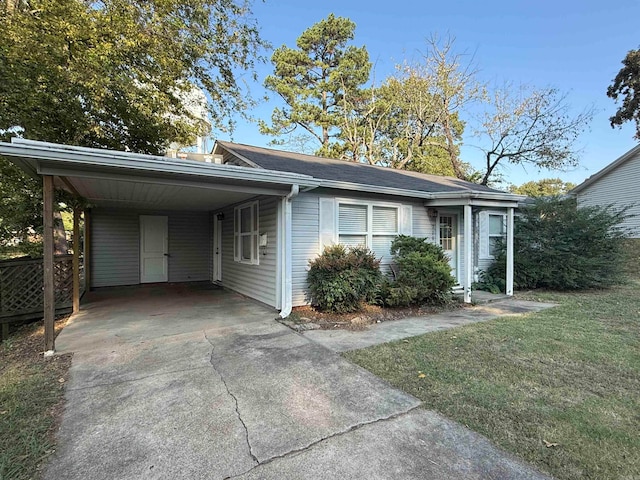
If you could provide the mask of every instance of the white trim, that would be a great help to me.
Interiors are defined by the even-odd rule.
[[[97,166],[119,168],[126,168],[129,174],[132,170],[213,177],[290,185],[294,182],[306,185],[318,185],[318,181],[307,175],[230,165],[221,165],[190,160],[183,160],[166,157],[110,150],[63,145],[20,139],[13,137],[11,143],[0,142],[0,154],[32,160],[43,160],[60,162],[69,165],[89,165],[93,168]]]
[[[290,193],[283,198],[282,203],[283,221],[282,262],[280,268],[282,269],[281,276],[282,283],[281,290],[282,295],[280,317],[285,318],[289,316],[292,310],[293,303],[292,296],[292,273],[293,269],[292,244],[292,199],[299,194],[299,185],[292,185]]]
[[[503,210],[483,210],[479,212],[479,222],[484,223],[486,228],[486,232],[482,232],[483,228],[479,228],[479,234],[484,233],[484,238],[479,238],[479,250],[478,255],[480,260],[494,260],[495,258],[490,252],[490,243],[489,238],[491,237],[490,230],[490,217],[491,215],[503,217],[505,228],[505,233],[502,238],[506,238],[506,223],[507,211]]]
[[[234,261],[242,264],[259,265],[259,249],[258,245],[259,233],[259,201],[255,200],[238,205],[234,207]],[[242,221],[241,216],[244,209],[250,209],[251,230],[247,232],[242,232]],[[250,237],[250,259],[243,258],[242,241],[243,237]]]
[[[339,181],[318,179],[320,183],[317,185],[325,188],[333,188],[341,190],[346,190],[366,192],[405,197],[425,199],[457,199],[450,206],[462,205],[466,203],[478,205],[482,199],[489,200],[503,200],[517,206],[518,201],[525,199],[526,196],[519,195],[500,192],[485,192],[472,190],[447,192],[429,192],[417,190],[411,190],[398,188]],[[499,203],[494,206],[500,206],[504,204]]]
[[[169,274],[168,253],[169,255],[168,234],[169,229],[168,224],[168,216],[164,215],[139,215],[138,219],[139,225],[139,283],[159,283],[168,282]],[[147,230],[145,228],[147,221],[151,219],[162,219],[163,227],[162,235],[163,263],[163,272],[162,276],[154,277],[145,276],[145,264],[144,260],[145,256],[145,251],[144,247]]]
[[[400,203],[364,200],[349,198],[343,198],[339,197],[335,199],[336,203],[335,216],[335,226],[336,238],[339,244],[341,235],[346,236],[362,236],[366,238],[366,247],[373,251],[374,237],[383,237],[396,236],[402,234],[403,207],[407,206]],[[350,205],[363,206],[367,208],[367,230],[360,232],[342,232],[339,225],[340,211],[340,205]],[[396,210],[396,230],[384,232],[373,232],[373,210],[375,207],[384,208],[391,208]],[[383,255],[384,256],[390,257],[390,252]]]
[[[513,295],[514,274],[514,209],[509,207],[507,217],[507,249],[506,256],[507,254],[506,263],[506,295],[511,296]]]
[[[487,247],[486,258],[491,259],[496,259],[495,255],[491,251],[491,238],[500,238],[504,240],[506,239],[507,231],[507,213],[503,212],[499,213],[489,212],[487,214]],[[503,232],[496,234],[491,234],[491,216],[496,217],[500,217],[502,221]]]
[[[460,247],[461,241],[461,215],[459,211],[453,210],[443,210],[438,212],[435,224],[435,244],[441,247],[440,224],[440,220],[441,216],[448,217],[455,217],[455,229],[456,229],[454,238],[455,244],[453,249],[455,256],[455,278],[456,282],[461,283],[461,251]]]
[[[464,231],[465,237],[464,248],[465,252],[464,257],[464,284],[463,282],[464,290],[464,303],[471,303],[472,299],[471,296],[472,292],[471,289],[473,278],[473,262],[472,258],[473,252],[473,237],[472,233],[473,229],[472,214],[472,205],[464,205]]]

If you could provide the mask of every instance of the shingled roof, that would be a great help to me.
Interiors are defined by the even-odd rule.
[[[505,192],[474,183],[451,177],[432,175],[365,164],[259,147],[223,141],[216,141],[218,145],[240,159],[258,168],[309,175],[319,179],[331,181],[433,193],[493,193],[505,194]]]

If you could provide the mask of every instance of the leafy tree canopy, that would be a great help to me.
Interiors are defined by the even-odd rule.
[[[246,3],[233,0],[104,0],[99,2],[78,0],[29,0],[4,2],[0,9],[0,78],[0,131],[5,139],[17,129],[27,138],[79,145],[158,153],[171,142],[188,143],[204,128],[190,106],[198,90],[205,92],[210,102],[209,114],[214,127],[228,128],[230,112],[245,112],[247,98],[237,82],[238,70],[252,70],[263,44]]]
[[[240,0],[36,0],[5,0],[0,6],[0,141],[17,135],[36,140],[147,153],[160,153],[171,143],[191,144],[196,135],[206,133],[212,126],[219,129],[231,128],[230,119],[233,112],[243,113],[251,101],[238,82],[238,73],[251,72],[265,43],[261,39],[247,2]],[[40,228],[41,185],[18,170],[6,160],[0,159],[0,240],[25,239]],[[199,110],[206,109],[209,103],[208,122],[203,122]]]
[[[296,42],[298,48],[290,48],[284,45],[275,51],[272,58],[275,70],[273,75],[268,76],[265,81],[265,87],[277,93],[284,101],[285,107],[273,110],[271,125],[261,121],[261,132],[269,135],[280,136],[289,134],[299,127],[319,142],[318,155],[337,156],[336,152],[332,152],[332,139],[338,135],[337,127],[340,123],[342,103],[345,95],[351,95],[368,80],[371,66],[366,48],[348,45],[354,37],[355,25],[351,20],[331,14],[327,17],[303,32]]]
[[[617,101],[622,98],[622,103],[614,115],[610,119],[611,127],[620,126],[627,121],[634,121],[636,124],[636,131],[635,138],[640,140],[640,49],[635,50],[630,50],[622,61],[623,66],[614,79],[612,83],[607,90],[607,95]]]
[[[548,178],[539,180],[527,182],[519,186],[514,185],[510,185],[509,190],[510,192],[531,197],[552,197],[566,194],[569,190],[573,189],[576,185],[570,182],[566,182],[558,178]]]

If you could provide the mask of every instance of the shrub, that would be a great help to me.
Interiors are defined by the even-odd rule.
[[[426,239],[403,236],[398,236],[393,242],[390,250],[394,258],[394,271],[395,277],[394,281],[388,281],[383,284],[380,295],[385,304],[391,306],[404,306],[416,304],[435,303],[440,303],[448,297],[455,281],[451,275],[451,269],[446,255],[440,246],[429,243]]]
[[[364,302],[374,302],[382,279],[382,275],[379,269],[380,260],[376,258],[372,252],[363,247],[355,247],[349,248],[339,244],[326,247],[321,255],[310,262],[310,269],[308,273],[309,287],[313,305],[322,310],[340,313],[352,312],[358,310]]]
[[[498,294],[506,290],[506,282],[504,278],[498,277],[493,276],[491,271],[482,271],[479,276],[480,278],[478,282],[475,282],[472,286],[472,290],[480,290],[487,291],[494,294]]]
[[[575,199],[537,199],[533,205],[522,208],[520,217],[516,217],[514,241],[514,286],[518,288],[545,288],[565,290],[604,287],[620,282],[623,278],[624,253],[622,240],[625,235],[619,225],[627,216],[626,209],[616,210],[610,207],[588,207],[576,208]],[[496,260],[487,272],[488,277],[502,279],[506,277],[506,253],[504,245],[500,245]]]

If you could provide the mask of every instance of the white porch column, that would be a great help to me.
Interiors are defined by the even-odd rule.
[[[506,261],[506,295],[511,296],[513,295],[514,272],[514,208],[510,206],[507,210],[507,216]]]
[[[473,233],[472,210],[471,205],[464,205],[464,259],[463,276],[464,298],[464,303],[471,303],[471,287],[473,276]]]

